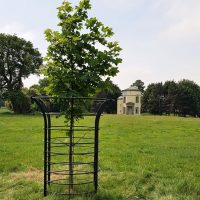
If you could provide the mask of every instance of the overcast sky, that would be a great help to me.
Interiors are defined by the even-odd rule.
[[[197,83],[200,84],[200,27],[200,0],[91,0],[92,6],[91,16],[95,16],[106,25],[112,27],[115,33],[114,40],[117,40],[123,49],[121,56],[123,59],[123,63],[119,65],[119,74],[111,80],[122,89],[129,87],[135,80],[140,79],[147,85],[153,82],[163,82],[167,80],[173,80],[177,81],[183,78],[193,80]],[[0,0],[0,32],[8,33],[12,34],[16,33],[17,35],[33,42],[34,46],[40,50],[43,55],[45,55],[47,44],[44,37],[44,30],[48,28],[56,29],[57,23],[57,12],[56,8],[61,4],[62,0]],[[25,86],[29,86],[37,82],[38,78],[32,77],[25,81]],[[79,0],[71,0],[74,6]]]

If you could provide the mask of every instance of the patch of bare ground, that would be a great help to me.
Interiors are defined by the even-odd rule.
[[[41,170],[39,170],[35,168],[29,168],[27,171],[23,172],[12,173],[11,175],[12,179],[16,181],[23,180],[27,180],[36,182],[40,183],[38,182],[42,182],[43,178],[43,171]]]
[[[39,183],[43,182],[44,177],[44,173],[43,170],[39,170],[35,168],[31,168],[33,167],[30,168],[26,171],[22,172],[14,173],[11,174],[12,180],[15,181],[24,180],[33,181],[37,183]],[[51,174],[51,179],[53,180],[62,179],[60,178],[65,178],[67,177],[61,174]]]

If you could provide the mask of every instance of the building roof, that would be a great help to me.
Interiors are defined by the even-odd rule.
[[[130,87],[124,90],[122,90],[122,92],[125,91],[139,91],[138,87],[136,86],[130,86]]]

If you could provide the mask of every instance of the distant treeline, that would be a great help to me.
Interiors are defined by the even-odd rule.
[[[21,88],[21,90],[13,92],[12,96],[15,100],[13,104],[10,100],[5,98],[4,100],[0,98],[0,108],[1,106],[5,106],[10,110],[11,110],[15,113],[21,114],[32,113],[39,111],[37,106],[31,99],[32,96],[51,96],[53,95],[49,92],[48,87],[50,84],[48,79],[46,78],[40,80],[38,84],[33,85],[29,88]],[[117,98],[121,95],[121,91],[119,87],[115,85],[109,78],[104,81],[103,80],[99,86],[100,87],[97,87],[95,92],[92,97],[101,98],[112,99],[117,100]],[[117,101],[113,101],[106,107],[104,111],[109,114],[118,112],[117,111]],[[97,109],[99,105],[91,104],[92,107],[93,105],[93,109]]]
[[[143,94],[142,107],[142,112],[147,112],[153,114],[161,114],[159,115],[165,114],[169,115],[172,114],[181,116],[185,116],[188,115],[196,117],[200,117],[200,87],[195,82],[188,80],[182,79],[184,80],[178,81],[180,82],[171,81],[167,81],[163,84],[164,83],[153,83],[149,85],[146,89]]]

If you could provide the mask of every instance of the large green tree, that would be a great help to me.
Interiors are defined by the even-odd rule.
[[[195,82],[188,80],[185,79],[180,81],[178,83],[177,104],[177,108],[178,114],[182,115],[183,116],[189,115],[196,116],[200,116],[200,88]]]
[[[51,95],[49,92],[48,94],[46,90],[49,84],[50,84],[49,79],[45,77],[45,78],[39,80],[39,83],[31,86],[29,89],[29,90],[33,92],[33,95],[32,96],[44,96]],[[34,94],[35,92],[35,95]]]
[[[164,98],[163,105],[163,109],[166,113],[170,115],[172,113],[176,114],[175,113],[177,109],[177,102],[178,88],[178,84],[174,81],[166,81],[163,86],[163,92]]]
[[[68,1],[64,1],[58,9],[58,14],[60,31],[54,31],[49,29],[45,31],[46,38],[49,44],[46,60],[46,64],[44,68],[44,74],[49,78],[49,89],[52,94],[59,96],[88,96],[93,94],[102,81],[102,77],[110,77],[115,76],[118,72],[117,65],[122,62],[121,58],[119,56],[121,49],[116,41],[111,41],[110,39],[114,34],[111,28],[103,25],[97,18],[88,16],[88,12],[91,8],[90,0],[83,0],[74,8]]]
[[[161,83],[153,83],[149,85],[148,86],[143,95],[142,102],[142,111],[144,112],[148,112],[154,114],[162,114],[163,110],[163,84]]]
[[[152,84],[148,85],[148,86],[143,95],[143,97],[142,108],[143,112],[149,112],[153,114],[163,114],[161,113],[170,114],[176,114],[182,116],[190,115],[193,116],[200,116],[200,87],[194,82],[189,80],[183,79],[177,83],[173,81],[166,81],[164,84],[160,83]]]
[[[9,35],[1,33],[0,36],[0,90],[5,98],[11,101],[12,107],[14,111],[20,113],[21,111],[20,107],[18,104],[23,97],[23,93],[21,91],[23,84],[22,79],[28,77],[29,75],[37,72],[37,70],[42,63],[42,59],[41,55],[38,50],[34,48],[32,43],[22,38],[20,38],[15,35]]]
[[[144,93],[144,87],[145,89],[144,82],[140,80],[136,80],[132,85],[133,86],[137,86],[139,90],[143,93]]]
[[[96,91],[96,95],[94,95],[98,98],[104,98],[111,99],[115,100],[113,101],[105,108],[105,112],[110,113],[116,113],[117,111],[117,98],[121,95],[121,91],[119,87],[115,84],[108,78],[109,79],[106,79]]]

